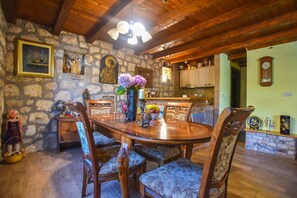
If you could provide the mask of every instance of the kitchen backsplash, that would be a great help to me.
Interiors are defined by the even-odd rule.
[[[203,97],[212,102],[213,105],[214,93],[214,88],[212,87],[208,87],[210,88],[202,88],[186,89],[181,89],[181,95],[175,96],[176,97],[182,97],[182,95],[187,95],[189,97],[197,95],[198,96]]]

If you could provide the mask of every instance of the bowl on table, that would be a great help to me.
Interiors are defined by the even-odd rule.
[[[152,118],[152,120],[157,120],[159,117],[160,113],[159,112],[157,113],[150,113]]]

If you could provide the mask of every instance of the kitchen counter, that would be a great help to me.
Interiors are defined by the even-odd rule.
[[[192,121],[206,124],[213,126],[213,118],[214,106],[206,104],[206,99],[201,97],[153,97],[149,98],[145,98],[147,106],[149,104],[155,104],[159,106],[161,110],[162,111],[167,102],[193,102],[193,104],[191,112],[191,119]]]
[[[148,101],[151,100],[157,100],[172,101],[185,101],[200,102],[205,102],[206,100],[205,98],[199,97],[152,97],[150,98],[146,98],[144,99]]]

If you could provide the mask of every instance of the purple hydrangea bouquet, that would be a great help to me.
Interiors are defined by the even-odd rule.
[[[124,73],[119,75],[118,80],[120,85],[116,92],[119,95],[121,95],[125,93],[126,91],[131,90],[138,90],[144,87],[146,83],[146,79],[139,75],[136,75],[132,77],[130,74],[127,73]]]
[[[127,122],[128,121],[135,121],[136,119],[137,105],[137,96],[138,90],[144,87],[146,83],[146,79],[139,75],[132,76],[130,74],[124,73],[126,74],[121,74],[118,78],[119,83],[120,85],[116,92],[119,95],[123,95],[121,94],[127,93],[127,106],[121,106],[123,113],[125,113]]]

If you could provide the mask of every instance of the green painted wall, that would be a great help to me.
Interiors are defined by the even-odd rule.
[[[268,48],[263,48],[255,50],[247,51],[247,105],[253,105],[256,109],[253,114],[259,117],[263,120],[268,117],[276,123],[275,131],[279,131],[279,115],[287,115],[291,116],[291,134],[297,134],[297,126],[296,122],[297,116],[297,48],[297,41],[285,44],[278,45]],[[269,56],[273,57],[273,82],[272,86],[266,87],[259,86],[259,58],[265,56]],[[293,95],[289,97],[282,96],[283,92],[289,92]],[[265,129],[264,124],[262,124],[261,129]]]
[[[225,107],[229,107],[230,105],[230,98],[231,84],[230,80],[231,74],[230,60],[229,62],[228,57],[226,54],[221,53],[219,56],[220,56],[219,61],[220,59],[220,80],[219,87],[220,85],[219,92],[219,112],[221,112]]]

